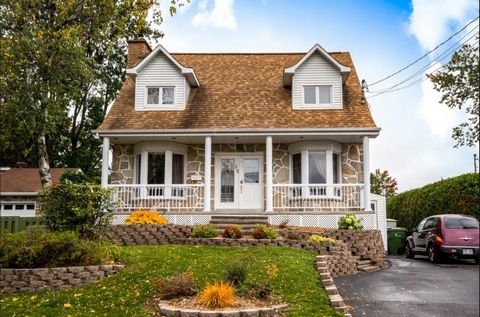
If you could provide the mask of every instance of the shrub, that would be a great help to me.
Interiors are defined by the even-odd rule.
[[[295,230],[289,230],[287,233],[287,234],[286,238],[288,239],[295,240],[299,240],[301,237],[301,235],[299,231]]]
[[[73,231],[78,233],[81,237],[92,238],[97,237],[99,229],[109,224],[111,216],[109,210],[112,206],[110,195],[110,190],[102,188],[101,186],[87,183],[79,184],[74,184],[67,180],[62,184],[57,184],[49,188],[44,190],[39,194],[40,210],[46,224],[51,231]]]
[[[126,224],[166,224],[169,222],[168,221],[165,217],[154,211],[144,210],[138,210],[129,215],[125,221]]]
[[[197,301],[202,305],[208,308],[224,308],[233,306],[235,304],[234,295],[235,289],[230,283],[222,282],[218,282],[216,283],[207,285],[201,292]]]
[[[4,234],[0,242],[0,264],[2,267],[15,268],[33,268],[107,264],[112,262],[117,259],[120,252],[120,248],[110,243],[102,241],[97,241],[81,240],[76,233],[67,231],[63,232],[51,232],[43,228],[36,226],[31,226],[25,231],[17,233],[8,233]]]
[[[224,230],[223,235],[224,238],[228,238],[237,239],[242,238],[242,233],[239,227],[234,225],[232,226],[226,226]]]
[[[234,286],[238,286],[244,283],[246,280],[249,267],[245,259],[240,259],[231,261],[226,265],[225,270],[225,280],[229,282]]]
[[[309,243],[320,245],[331,245],[336,243],[336,241],[330,238],[325,237],[317,235],[311,235],[308,240]]]
[[[252,236],[256,239],[274,239],[278,237],[278,235],[276,231],[273,228],[264,226],[265,225],[257,225],[252,232]]]
[[[67,170],[60,176],[59,181],[62,184],[64,184],[69,181],[69,182],[77,184],[88,183],[96,184],[100,184],[100,180],[99,177],[95,176],[91,176],[84,173],[80,171],[77,171]]]
[[[410,229],[416,226],[423,219],[429,216],[437,214],[464,214],[473,216],[480,220],[480,192],[479,173],[470,173],[432,183],[423,187],[407,191],[387,199],[387,216],[398,220],[398,225]]]
[[[338,229],[357,230],[362,230],[363,226],[361,222],[363,220],[362,218],[358,218],[353,214],[347,214],[347,215],[340,217],[339,221],[338,222]]]
[[[192,237],[197,238],[212,238],[217,236],[217,227],[213,225],[195,225],[192,232]]]
[[[194,283],[193,273],[190,271],[181,273],[175,275],[168,279],[160,279],[155,282],[156,289],[161,299],[171,299],[184,296],[192,296],[196,294],[195,281]]]

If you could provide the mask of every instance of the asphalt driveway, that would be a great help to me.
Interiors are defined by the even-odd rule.
[[[335,278],[335,282],[347,305],[353,306],[351,312],[354,317],[363,316],[374,317],[378,316],[421,317],[479,317],[479,266],[472,261],[459,261],[453,260],[443,264],[430,264],[427,258],[418,256],[411,260],[401,256],[389,257],[392,263],[391,267],[374,273],[361,273],[350,276]]]

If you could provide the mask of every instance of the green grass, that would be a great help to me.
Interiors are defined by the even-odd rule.
[[[1,316],[151,316],[146,304],[153,294],[154,290],[153,285],[155,280],[161,277],[167,277],[190,268],[193,272],[196,280],[202,285],[209,281],[222,279],[224,264],[231,259],[245,257],[254,264],[247,277],[252,281],[263,275],[267,264],[275,264],[280,269],[273,283],[274,291],[281,299],[292,305],[287,316],[336,316],[335,312],[329,305],[328,298],[319,285],[319,281],[313,266],[315,253],[308,251],[296,249],[272,247],[228,247],[182,246],[170,245],[166,246],[145,246],[123,247],[121,261],[128,266],[116,275],[104,279],[94,284],[61,291],[29,293],[25,294],[0,294]]]

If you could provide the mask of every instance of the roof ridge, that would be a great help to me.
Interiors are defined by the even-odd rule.
[[[297,55],[302,54],[304,55],[308,53],[306,52],[189,52],[173,52],[169,54],[176,55]],[[335,54],[350,53],[347,51],[335,51],[331,52],[327,52],[330,54]]]

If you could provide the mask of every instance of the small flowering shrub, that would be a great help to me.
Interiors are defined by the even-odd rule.
[[[234,306],[235,302],[234,293],[235,289],[230,283],[222,282],[218,282],[216,283],[207,285],[200,293],[198,299],[199,304],[205,307],[210,308],[223,308],[230,307]]]
[[[331,245],[336,243],[336,241],[330,238],[325,237],[317,235],[311,235],[308,240],[309,243],[320,245]]]
[[[237,239],[242,238],[242,233],[239,227],[237,226],[226,226],[224,230],[223,236],[224,238],[228,238]]]
[[[252,236],[256,239],[274,239],[278,237],[278,235],[276,231],[273,228],[264,226],[265,225],[257,225],[252,232]]]
[[[184,296],[191,296],[196,294],[196,290],[192,271],[188,271],[186,272],[177,274],[168,279],[158,279],[155,283],[156,288],[157,292],[161,299],[171,299]]]
[[[217,236],[217,227],[213,225],[195,225],[192,232],[192,237],[197,238],[212,238]]]
[[[156,212],[147,210],[138,210],[133,213],[126,218],[125,223],[128,224],[165,224],[169,223],[167,219]]]
[[[353,214],[348,214],[346,215],[341,217],[338,222],[338,228],[340,229],[355,230],[362,230],[363,226],[361,222],[363,220],[362,218],[358,218]]]

